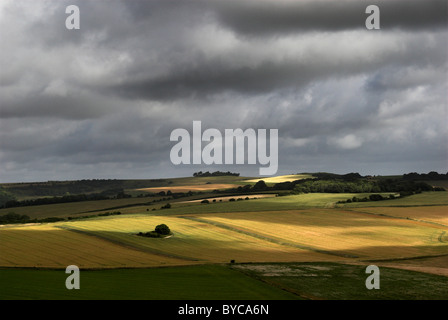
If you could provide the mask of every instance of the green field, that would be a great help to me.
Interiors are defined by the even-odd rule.
[[[401,300],[448,300],[448,278],[424,273],[388,268],[380,268],[380,290],[366,290],[365,281],[368,276],[365,272],[366,265],[352,265],[329,263],[299,263],[275,264],[269,263],[226,266],[212,265],[144,269],[80,270],[80,290],[66,290],[65,281],[68,275],[62,270],[4,269],[0,269],[0,300],[18,299],[61,300],[289,300],[306,299],[319,300],[323,299],[340,300],[386,299]]]
[[[380,267],[380,289],[367,290],[365,284],[366,278],[370,275],[365,273],[367,265],[353,265],[329,263],[296,263],[294,264],[259,264],[234,266],[235,269],[240,270],[253,277],[261,279],[265,282],[292,292],[305,299],[356,300],[448,300],[448,277],[434,275],[411,271]]]
[[[122,269],[95,271],[80,269],[80,290],[66,290],[65,281],[69,275],[62,270],[4,269],[0,269],[0,300],[17,299],[35,299],[68,300],[72,299],[107,300],[214,300],[285,300],[298,299],[299,297],[275,287],[266,284],[236,271],[223,266],[209,265],[205,266],[196,266],[144,269]]]
[[[286,210],[317,208],[331,208],[336,206],[336,201],[345,200],[354,196],[361,197],[369,196],[371,194],[337,193],[311,193],[307,194],[293,195],[273,198],[268,198],[230,202],[203,204],[178,204],[174,203],[172,209],[162,214],[182,214],[205,213],[232,212],[254,212],[263,211]],[[242,198],[242,199],[246,196],[234,196],[235,199]],[[137,211],[133,210],[134,214]],[[390,195],[388,193],[383,195]]]
[[[72,217],[92,215],[97,214],[101,211],[114,210],[114,208],[121,207],[131,206],[139,204],[148,203],[155,199],[158,199],[162,197],[152,197],[150,198],[130,198],[120,199],[102,200],[90,201],[76,202],[42,205],[8,208],[0,209],[0,215],[3,215],[12,212],[23,215],[28,215],[31,219],[36,218],[38,219],[52,217]],[[147,205],[151,207],[151,204]]]

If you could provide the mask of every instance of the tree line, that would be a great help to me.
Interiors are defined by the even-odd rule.
[[[403,174],[403,179],[408,180],[448,180],[448,173],[444,174],[440,174],[434,171],[430,171],[432,172],[425,174],[424,173],[420,174],[415,172],[412,172],[407,174]]]
[[[23,200],[19,201],[14,199],[13,200],[9,200],[2,204],[0,208],[7,208],[29,206],[41,205],[56,204],[74,202],[89,201],[102,200],[115,199],[128,198],[132,196],[125,194],[123,190],[116,192],[117,190],[114,191],[112,196],[110,190],[100,193],[84,194],[70,195],[66,195],[59,197],[56,196],[43,198],[31,199]]]
[[[193,177],[205,177],[224,176],[240,176],[240,173],[233,173],[229,171],[225,172],[217,171],[210,173],[212,172],[207,171],[205,172],[200,171],[198,172],[193,173]]]
[[[27,215],[23,215],[12,212],[8,213],[0,216],[0,225],[9,224],[13,224],[36,223],[49,223],[61,221],[65,221],[67,219],[60,217],[50,217],[39,219],[36,218],[32,219]],[[72,217],[68,217],[67,220],[84,219],[90,218],[107,216],[116,215],[121,215],[122,212],[116,211],[114,212],[107,212],[96,215],[82,216]]]

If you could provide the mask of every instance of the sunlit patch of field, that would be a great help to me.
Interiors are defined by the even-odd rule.
[[[136,250],[99,238],[58,228],[53,224],[44,224],[29,226],[13,226],[5,227],[0,230],[0,267],[40,267],[63,268],[73,264],[81,268],[105,268],[128,267],[138,267],[172,265],[184,265],[185,261],[163,256],[159,256],[146,252]]]
[[[340,261],[341,257],[327,255],[295,247],[288,246],[227,229],[181,217],[165,216],[136,215],[124,217],[116,217],[112,219],[100,219],[80,221],[65,223],[64,227],[91,235],[140,250],[164,256],[176,258],[187,262],[198,262],[227,263],[233,260],[238,262],[295,261]],[[175,236],[164,239],[148,238],[137,236],[136,233],[153,230],[155,226],[162,223],[167,224]]]
[[[391,259],[431,255],[448,254],[448,243],[438,241],[439,235],[444,232],[443,227],[414,221],[362,214],[340,210],[312,209],[308,210],[281,211],[275,212],[246,212],[218,213],[198,216],[203,221],[240,231],[246,233],[272,239],[277,242],[282,242],[324,252],[366,260],[379,259]]]
[[[425,207],[329,209],[324,207],[342,195],[324,195],[309,194],[287,197],[208,204],[193,204],[189,207],[160,210],[149,213],[140,209],[140,213],[67,221],[55,223],[17,226],[12,225],[0,227],[0,266],[55,267],[63,267],[73,264],[86,268],[143,267],[212,263],[252,262],[357,261],[414,258],[448,254],[448,233],[443,212],[446,207],[430,206]],[[140,237],[136,233],[154,230],[155,226],[162,223],[167,224],[175,235],[167,239],[160,239]],[[292,209],[310,203],[321,206],[307,209]],[[245,208],[253,211],[237,211]]]
[[[261,180],[262,180],[266,183],[276,183],[287,182],[304,179],[315,178],[311,175],[305,174],[298,174],[294,175],[286,175],[271,177],[262,177],[254,179],[246,180],[243,182],[248,182],[255,183]]]

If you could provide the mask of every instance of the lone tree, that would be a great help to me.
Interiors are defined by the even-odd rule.
[[[155,227],[155,232],[161,235],[169,235],[171,232],[169,228],[166,224],[160,224]]]
[[[253,190],[264,190],[268,189],[268,188],[264,180],[260,180],[253,186]]]

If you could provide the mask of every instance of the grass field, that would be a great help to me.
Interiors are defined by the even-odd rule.
[[[381,267],[380,274],[380,290],[366,290],[365,283],[367,275],[365,271],[366,265],[353,265],[330,263],[291,263],[247,264],[227,266],[211,265],[142,269],[119,269],[95,271],[80,269],[80,290],[66,290],[65,281],[68,275],[62,270],[10,269],[0,269],[0,300],[18,299],[83,300],[246,300],[289,300],[306,299],[319,300],[323,299],[344,300],[383,299],[406,300],[448,300],[448,277],[439,276],[412,271]]]
[[[305,299],[360,300],[374,300],[378,299],[395,300],[444,300],[448,299],[448,277],[382,267],[380,271],[380,290],[366,290],[365,283],[367,276],[365,272],[367,265],[353,265],[329,263],[305,263],[295,264],[260,264],[235,266],[234,268],[242,271],[252,276],[261,279],[266,282],[285,289],[296,294]]]
[[[207,213],[232,212],[254,212],[265,211],[288,210],[304,209],[311,208],[332,208],[336,206],[336,201],[345,200],[354,196],[363,197],[370,195],[370,194],[335,193],[311,193],[307,194],[293,195],[273,198],[267,198],[245,201],[228,202],[204,204],[180,204],[172,203],[172,209],[162,214],[184,214]],[[134,208],[127,212],[135,213],[139,211]],[[238,196],[234,196],[234,198],[238,198]]]
[[[160,198],[161,197],[151,197],[149,198],[129,198],[119,199],[103,200],[89,201],[55,204],[31,206],[8,208],[0,209],[0,215],[3,215],[12,212],[23,215],[28,215],[31,219],[36,218],[38,219],[50,217],[65,217],[72,216],[72,217],[97,214],[97,211],[102,211],[111,210],[111,208],[147,203]]]
[[[96,215],[102,212],[118,210],[123,213],[135,214],[144,212],[147,209],[152,210],[153,208],[158,209],[166,203],[171,203],[172,209],[163,211],[163,215],[179,214],[186,213],[192,213],[252,211],[287,210],[309,208],[323,208],[334,207],[336,202],[340,200],[345,200],[354,196],[363,197],[370,194],[337,194],[324,193],[320,194],[305,194],[272,198],[272,194],[264,197],[266,198],[247,201],[224,202],[211,203],[208,205],[187,201],[199,198],[214,198],[214,194],[183,198],[152,203],[151,201],[160,199],[161,197],[116,199],[67,203],[47,205],[19,207],[3,209],[0,209],[0,216],[12,212],[23,215],[27,215],[31,218],[62,217],[72,217],[90,215]],[[249,195],[234,195],[230,198],[244,198]],[[371,201],[364,204],[370,205]],[[386,205],[392,203],[387,201]]]
[[[197,266],[144,269],[122,269],[94,271],[80,269],[80,290],[66,290],[65,281],[68,275],[62,270],[0,269],[0,300],[15,299],[47,299],[56,300],[61,299],[68,300],[72,299],[113,300],[220,300],[293,300],[299,297],[278,288],[266,284],[236,271],[223,266],[203,265]]]

